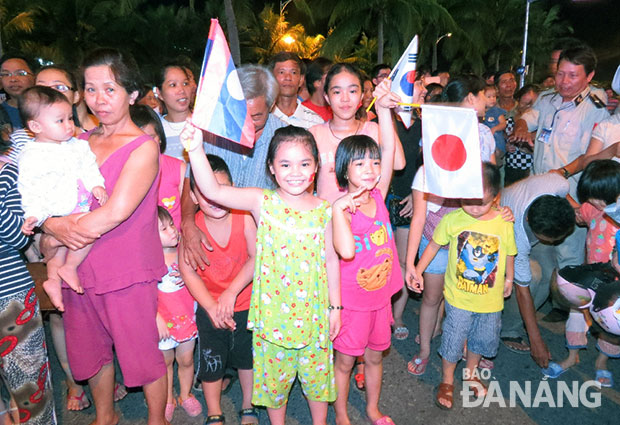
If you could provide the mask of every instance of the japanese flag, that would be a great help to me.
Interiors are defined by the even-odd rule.
[[[483,198],[482,168],[478,124],[475,110],[466,108],[429,105],[422,105],[422,128],[423,154],[425,167],[425,191],[446,198]]]

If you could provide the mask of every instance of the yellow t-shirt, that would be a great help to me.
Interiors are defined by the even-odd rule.
[[[513,223],[505,222],[500,215],[490,220],[483,221],[473,218],[462,209],[458,209],[444,216],[435,230],[433,240],[440,245],[449,244],[449,259],[445,275],[444,296],[446,301],[457,308],[478,313],[490,313],[503,310],[503,295],[506,259],[506,255],[516,255],[517,251],[514,235]]]

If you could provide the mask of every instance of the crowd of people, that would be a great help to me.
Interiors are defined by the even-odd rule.
[[[575,42],[554,48],[549,74],[540,85],[528,84],[517,90],[516,74],[510,70],[478,75],[418,70],[412,103],[433,103],[473,109],[478,117],[483,189],[483,199],[447,199],[426,191],[422,135],[423,115],[418,108],[407,123],[395,111],[402,99],[391,91],[390,65],[379,64],[366,74],[353,65],[320,58],[307,62],[290,52],[277,53],[267,66],[246,64],[236,69],[255,131],[252,149],[193,127],[191,119],[197,87],[194,71],[185,63],[169,62],[150,85],[141,81],[139,67],[129,55],[114,49],[96,49],[86,56],[79,70],[51,64],[36,71],[26,57],[9,54],[0,59],[0,80],[5,99],[0,105],[0,340],[10,342],[1,354],[1,375],[11,397],[4,401],[5,423],[56,424],[43,321],[37,297],[49,298],[52,342],[67,379],[67,410],[84,410],[94,403],[97,425],[119,423],[113,405],[127,394],[126,387],[143,387],[150,425],[170,424],[178,408],[194,418],[204,413],[207,424],[225,424],[220,397],[238,375],[243,399],[235,400],[242,425],[259,423],[258,407],[266,408],[271,424],[285,424],[288,393],[298,378],[315,424],[326,424],[328,405],[332,402],[338,425],[351,424],[347,411],[350,383],[365,391],[367,417],[375,425],[395,423],[380,407],[384,355],[394,337],[420,345],[406,370],[420,377],[432,360],[431,339],[441,336],[442,375],[434,398],[439,409],[453,408],[456,364],[464,359],[468,386],[480,397],[488,390],[475,370],[493,368],[500,343],[516,353],[529,354],[545,376],[556,378],[578,362],[592,320],[580,304],[569,307],[557,296],[548,320],[566,320],[567,359],[554,363],[539,329],[535,312],[549,299],[559,268],[606,262],[620,272],[616,247],[620,224],[605,212],[620,196],[620,114],[615,114],[615,92],[592,85],[597,60],[589,46]],[[620,340],[599,329],[595,378],[603,387],[615,385],[606,360],[620,357]],[[402,319],[411,292],[422,293],[418,330],[409,330]],[[26,263],[46,262],[47,278],[36,288]],[[116,381],[115,358],[122,373],[122,383]],[[174,362],[179,386],[175,396]],[[203,391],[204,404],[192,393]]]

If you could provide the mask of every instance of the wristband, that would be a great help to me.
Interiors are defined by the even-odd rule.
[[[563,177],[567,179],[569,178],[571,174],[570,173],[565,167],[563,167],[559,169],[563,172]]]
[[[331,305],[329,305],[328,310],[343,310],[343,306],[341,305],[337,306]]]

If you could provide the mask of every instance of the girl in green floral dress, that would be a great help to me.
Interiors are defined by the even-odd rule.
[[[201,132],[188,125],[181,136],[183,143],[188,147],[193,175],[200,191],[212,201],[233,209],[249,210],[258,224],[256,259],[252,296],[247,328],[253,330],[254,369],[253,404],[266,406],[271,423],[275,425],[284,424],[288,395],[295,378],[299,378],[303,392],[307,397],[314,424],[326,424],[328,402],[334,402],[336,395],[333,362],[332,341],[339,332],[341,312],[338,258],[332,245],[331,208],[328,203],[312,195],[312,189],[318,166],[318,153],[314,137],[306,130],[291,126],[277,129],[270,144],[267,157],[268,169],[278,186],[275,191],[256,188],[240,188],[218,184],[202,149]],[[235,327],[232,317],[220,318],[228,327]]]

